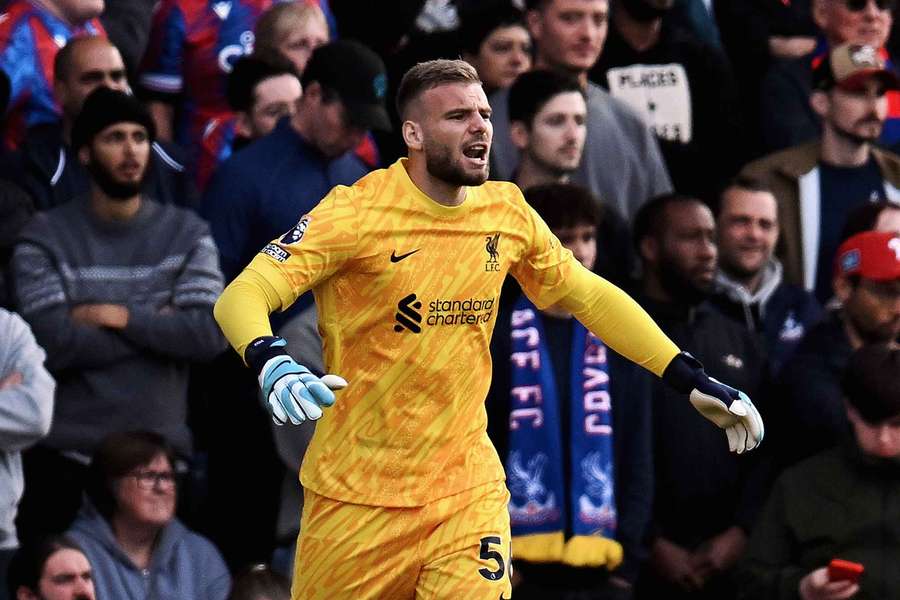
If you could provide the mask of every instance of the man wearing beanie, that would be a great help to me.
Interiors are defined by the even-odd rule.
[[[75,197],[87,193],[90,187],[90,176],[78,159],[71,142],[71,130],[87,96],[96,88],[103,86],[120,91],[129,91],[125,65],[118,49],[106,37],[88,36],[71,39],[56,55],[53,68],[53,94],[60,109],[59,119],[29,127],[25,138],[20,146],[22,169],[15,177],[33,198],[36,210],[43,210],[69,202]],[[173,144],[156,141],[152,146],[142,192],[160,202],[195,208],[200,198],[186,169],[183,150]]]
[[[38,215],[26,226],[14,250],[13,271],[16,307],[33,328],[37,340],[47,350],[47,365],[58,381],[54,420],[49,436],[25,457],[26,492],[20,513],[20,526],[26,537],[38,532],[55,532],[67,526],[80,504],[84,469],[97,441],[114,432],[146,428],[162,435],[185,457],[190,457],[192,444],[186,421],[188,370],[190,362],[210,359],[223,349],[224,343],[210,311],[223,286],[216,251],[206,224],[187,210],[159,203],[140,192],[155,131],[149,114],[135,97],[103,87],[91,92],[73,126],[72,143],[79,159],[91,174],[91,193]],[[46,512],[46,498],[54,497],[54,511]]]
[[[843,375],[843,408],[849,423],[842,445],[815,456],[786,471],[777,482],[752,535],[745,564],[743,597],[749,599],[880,599],[900,597],[900,578],[896,565],[900,550],[900,349],[894,343],[865,346],[853,354]],[[864,569],[857,583],[829,575],[828,563],[835,558],[860,564]]]
[[[900,235],[892,232],[867,231],[851,236],[840,245],[834,260],[833,290],[841,306],[827,314],[823,321],[811,328],[781,372],[776,392],[779,397],[776,404],[783,413],[779,419],[770,419],[772,439],[783,446],[777,455],[786,465],[837,444],[847,427],[847,419],[841,400],[840,379],[852,352],[867,344],[897,341],[900,334]]]

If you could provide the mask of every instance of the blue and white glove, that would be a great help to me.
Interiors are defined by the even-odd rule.
[[[739,454],[756,448],[761,442],[764,436],[764,427],[761,416],[747,394],[720,382],[706,374],[701,363],[688,353],[683,352],[673,359],[663,375],[664,379],[677,390],[683,393],[689,393],[690,402],[703,416],[725,430],[730,450]]]
[[[344,379],[336,375],[325,375],[320,378],[312,374],[306,367],[295,362],[285,349],[286,341],[282,338],[274,336],[256,338],[245,350],[245,361],[257,372],[263,402],[276,425],[284,425],[289,421],[293,424],[298,425],[307,420],[315,421],[323,416],[322,407],[331,407],[335,401],[333,390],[342,389],[348,385]]]

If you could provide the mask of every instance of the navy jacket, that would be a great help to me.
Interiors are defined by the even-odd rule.
[[[712,299],[716,307],[727,316],[747,326],[749,330],[759,334],[766,350],[771,371],[777,374],[787,359],[789,359],[807,331],[821,318],[822,308],[812,295],[798,287],[788,284],[782,284],[775,291],[769,301],[764,315],[760,318],[758,305],[747,305],[751,322],[747,323],[748,314],[743,305],[723,295],[718,295]]]
[[[840,382],[853,350],[838,311],[831,311],[824,320],[810,330],[791,359],[786,363],[776,384],[776,399],[779,413],[768,428],[779,448],[779,457],[786,466],[838,444],[850,428],[843,402]]]
[[[720,272],[717,278],[718,292],[712,299],[713,304],[724,314],[758,336],[764,348],[771,373],[777,374],[799,345],[807,331],[823,317],[823,311],[815,297],[810,293],[797,286],[783,282],[780,264],[771,260],[765,269],[762,283],[756,293],[752,295],[744,288]]]
[[[302,138],[292,127],[289,118],[281,120],[272,132],[231,156],[216,172],[203,198],[201,213],[208,221],[220,253],[221,266],[227,282],[232,280],[266,244],[288,231],[336,185],[351,185],[368,171],[351,151],[335,159],[326,158]]]

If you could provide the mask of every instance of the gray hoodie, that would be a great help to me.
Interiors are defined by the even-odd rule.
[[[231,582],[229,572],[218,550],[205,538],[189,530],[175,518],[162,529],[151,557],[149,568],[143,570],[135,566],[116,541],[108,521],[87,501],[67,534],[83,549],[91,565],[97,600],[225,600],[230,592]]]
[[[17,507],[24,485],[20,452],[47,435],[51,425],[55,384],[54,380],[44,366],[45,352],[37,343],[27,323],[16,314],[0,309],[0,382],[17,372],[22,377],[22,382],[0,388],[0,550],[18,547],[14,523]]]
[[[783,281],[782,264],[773,258],[763,267],[761,283],[753,294],[738,282],[720,271],[717,275],[718,293],[711,299],[716,307],[728,317],[741,323],[750,331],[756,333],[764,344],[772,373],[776,373],[792,354],[805,334],[822,316],[822,310],[815,298],[807,291]]]
[[[745,326],[752,331],[757,328],[755,321],[750,311],[751,306],[758,305],[761,319],[765,314],[766,305],[783,280],[783,267],[777,259],[770,259],[763,268],[760,285],[755,293],[751,293],[746,287],[719,270],[716,275],[716,282],[720,290],[732,301],[744,307]]]

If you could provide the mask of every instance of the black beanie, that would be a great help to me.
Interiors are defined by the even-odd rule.
[[[136,123],[145,127],[151,142],[155,139],[156,133],[154,124],[150,114],[138,99],[121,91],[116,91],[101,85],[86,98],[81,111],[75,119],[72,131],[72,148],[77,151],[84,145],[88,145],[99,132],[113,124],[124,122]]]
[[[900,415],[900,349],[886,344],[863,346],[852,355],[843,376],[842,387],[848,403],[853,406],[864,420],[871,424],[877,424]]]

